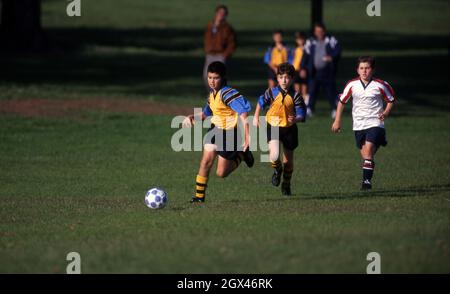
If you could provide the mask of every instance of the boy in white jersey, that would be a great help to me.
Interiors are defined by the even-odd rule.
[[[387,142],[384,126],[384,121],[389,115],[392,109],[395,98],[395,93],[389,84],[382,80],[373,78],[375,63],[374,58],[369,56],[365,56],[358,59],[357,70],[359,77],[349,81],[340,97],[337,109],[336,117],[331,129],[335,133],[340,132],[342,112],[344,108],[344,104],[352,98],[352,105],[353,129],[355,133],[356,144],[360,151],[363,162],[362,166],[363,174],[362,190],[369,190],[373,187],[371,181],[373,174],[375,165],[374,160],[374,156],[380,146],[386,146]],[[386,103],[386,107],[384,107],[383,99]]]

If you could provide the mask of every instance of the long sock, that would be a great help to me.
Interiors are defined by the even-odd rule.
[[[283,172],[283,180],[282,185],[285,186],[290,186],[290,182],[292,177],[293,169],[293,167],[286,167],[285,165]]]
[[[241,163],[244,157],[244,154],[241,150],[240,153],[239,151],[233,160],[233,169],[236,169]]]
[[[198,175],[196,177],[196,192],[195,197],[200,198],[204,198],[205,196],[206,189],[207,185],[208,177],[205,177]]]
[[[277,169],[275,170],[280,171],[282,168],[282,164],[280,160],[280,159],[275,160],[277,161],[271,161],[271,164],[272,168]]]
[[[367,181],[371,182],[371,180],[373,176],[375,164],[373,160],[368,159],[364,159],[362,166],[363,172],[363,180],[364,182]]]

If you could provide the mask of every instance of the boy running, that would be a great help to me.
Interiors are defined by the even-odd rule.
[[[218,161],[216,173],[219,177],[225,178],[238,167],[243,159],[248,167],[252,167],[254,163],[254,159],[252,154],[249,150],[249,126],[247,121],[248,113],[251,109],[251,106],[247,99],[236,90],[226,85],[226,66],[221,62],[217,61],[210,64],[207,69],[207,79],[210,90],[210,94],[204,108],[199,117],[203,120],[208,116],[212,116],[211,120],[212,124],[205,137],[205,144],[199,170],[196,179],[196,192],[191,201],[192,203],[205,202],[205,195],[209,173],[218,154]],[[241,142],[238,127],[238,122],[239,118],[245,129],[244,142]],[[194,121],[194,115],[190,115],[183,121],[183,126],[190,127]]]
[[[374,156],[380,146],[386,146],[387,144],[384,122],[391,112],[395,98],[395,94],[391,86],[386,82],[382,80],[373,78],[375,66],[375,61],[373,57],[367,56],[358,58],[357,71],[359,77],[349,81],[340,97],[340,101],[337,108],[336,117],[331,129],[335,133],[340,132],[342,111],[343,112],[345,102],[346,104],[352,97],[352,105],[353,129],[355,133],[356,144],[360,151],[363,162],[362,166],[363,172],[362,190],[369,190],[373,187],[371,182],[375,167]],[[383,99],[386,103],[386,108],[383,107]]]
[[[277,69],[276,76],[278,83],[278,87],[269,88],[264,95],[260,96],[255,112],[253,124],[259,126],[259,118],[261,109],[268,108],[266,115],[267,127],[267,138],[269,146],[269,155],[272,166],[274,170],[272,177],[272,185],[279,186],[283,173],[283,181],[281,187],[282,195],[287,196],[291,196],[291,188],[290,183],[294,166],[294,151],[298,146],[298,129],[296,123],[305,121],[306,111],[306,106],[300,94],[293,91],[292,86],[295,73],[294,67],[288,63],[281,63]],[[283,145],[283,164],[279,158],[280,152],[280,141]],[[273,128],[278,128],[278,137],[272,136]]]

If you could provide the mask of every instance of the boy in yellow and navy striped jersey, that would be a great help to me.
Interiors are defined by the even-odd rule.
[[[283,174],[283,180],[281,188],[283,196],[291,196],[291,187],[290,183],[293,171],[294,150],[298,147],[298,129],[296,123],[305,121],[306,113],[306,107],[302,97],[299,93],[293,91],[292,86],[295,70],[291,64],[287,63],[281,63],[277,69],[277,76],[278,86],[268,89],[265,94],[260,96],[255,112],[253,124],[259,126],[259,118],[261,109],[269,108],[266,113],[267,129],[267,138],[269,146],[269,153],[271,164],[274,169],[272,177],[272,185],[276,186],[280,186],[281,177]],[[280,160],[280,141],[283,145],[283,161]],[[278,138],[273,132],[273,128],[278,128]]]
[[[226,68],[223,63],[218,61],[210,64],[207,69],[207,78],[210,89],[210,94],[201,115],[202,120],[209,116],[213,116],[211,120],[212,125],[205,137],[205,142],[202,159],[198,173],[196,177],[196,192],[191,202],[196,203],[205,201],[206,188],[208,180],[209,173],[217,156],[218,160],[216,174],[220,177],[225,178],[236,169],[244,160],[248,167],[252,167],[254,163],[254,159],[252,154],[249,149],[250,138],[249,133],[249,126],[247,120],[248,113],[251,109],[251,106],[247,99],[236,90],[226,85]],[[189,115],[182,124],[185,126],[191,126],[194,120],[194,115]],[[244,127],[244,141],[241,140],[238,125],[239,119]]]

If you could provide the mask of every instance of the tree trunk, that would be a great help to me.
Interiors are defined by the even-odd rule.
[[[321,0],[311,0],[311,31],[313,31],[315,22],[316,23],[322,23],[323,19],[323,1]]]
[[[20,51],[37,51],[43,49],[44,45],[44,36],[41,25],[41,0],[1,0],[1,49]]]

